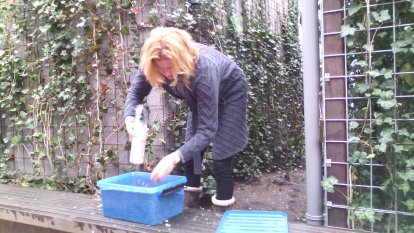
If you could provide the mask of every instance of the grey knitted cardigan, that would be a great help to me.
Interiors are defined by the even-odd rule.
[[[178,149],[183,163],[194,158],[194,170],[195,174],[201,174],[201,162],[200,151],[207,147],[212,141],[213,145],[213,159],[219,160],[227,158],[239,152],[246,146],[248,133],[246,120],[247,98],[247,81],[243,72],[235,62],[230,58],[211,47],[197,44],[200,49],[200,56],[196,66],[196,75],[190,79],[190,89],[187,88],[180,76],[176,87],[170,86],[168,82],[162,86],[169,94],[186,101],[189,108],[189,112],[187,121],[186,142]],[[145,97],[149,94],[152,88],[141,70],[140,70],[135,81],[132,83],[127,95],[124,110],[124,117],[135,115],[134,109],[139,104],[143,102]]]

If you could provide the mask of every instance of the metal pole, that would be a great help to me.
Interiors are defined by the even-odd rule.
[[[322,200],[323,200],[321,183],[322,173],[322,164],[321,145],[319,131],[319,121],[320,117],[319,112],[320,66],[319,47],[318,6],[317,0],[301,0],[302,30],[303,72],[304,100],[305,130],[305,144],[306,166],[307,211],[306,216],[308,225],[322,225],[323,221]]]

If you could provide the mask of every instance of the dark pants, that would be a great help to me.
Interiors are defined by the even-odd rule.
[[[213,176],[216,182],[216,200],[230,200],[233,196],[233,176],[232,172],[233,170],[232,161],[232,157],[221,160],[213,160]],[[185,175],[187,179],[187,186],[192,187],[201,187],[201,175],[194,174],[194,164],[192,159],[183,164],[184,166]],[[204,152],[203,150],[200,156],[203,156]]]

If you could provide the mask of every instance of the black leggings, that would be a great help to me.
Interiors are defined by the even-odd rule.
[[[216,200],[230,200],[233,196],[233,174],[232,157],[221,160],[213,160],[213,176],[216,182]],[[194,164],[192,159],[183,164],[184,168],[185,175],[187,179],[187,186],[192,187],[201,187],[201,175],[194,174]],[[203,150],[200,156],[203,156],[205,150]]]

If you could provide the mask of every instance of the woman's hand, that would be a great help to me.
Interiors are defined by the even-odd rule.
[[[138,136],[140,132],[136,132],[136,130],[144,130],[145,132],[145,141],[148,137],[148,127],[146,126],[143,128],[139,129],[135,129],[135,117],[129,116],[128,115],[125,119],[126,131],[127,129],[128,134],[129,142],[132,142],[134,136],[137,136],[138,133]]]
[[[168,175],[169,175],[174,168],[181,160],[181,158],[179,154],[181,152],[177,151],[176,151],[162,158],[155,168],[153,170],[151,174],[151,179],[155,181],[158,181],[163,179]]]
[[[132,139],[134,135],[134,125],[135,117],[129,116],[128,115],[125,119],[126,130],[127,130],[129,138],[129,141],[132,142]]]

